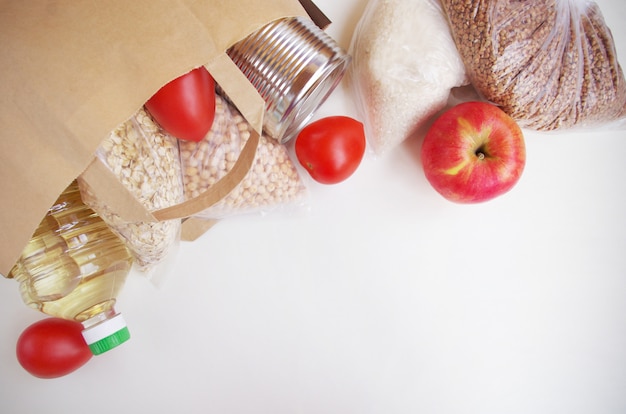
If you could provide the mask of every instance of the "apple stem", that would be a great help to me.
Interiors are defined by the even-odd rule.
[[[483,144],[476,148],[474,152],[475,156],[477,156],[478,160],[480,161],[484,160],[486,156],[485,153],[487,152],[486,149],[485,145]]]

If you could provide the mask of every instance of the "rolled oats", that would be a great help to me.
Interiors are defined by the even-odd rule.
[[[142,108],[133,117],[113,131],[101,144],[96,154],[111,170],[131,193],[150,211],[168,207],[180,203],[184,200],[178,140],[162,131],[147,112]],[[179,242],[180,220],[172,220],[157,222],[127,222],[106,205],[100,202],[95,194],[82,182],[81,189],[84,202],[100,215],[107,224],[126,242],[141,270],[148,271],[163,260],[172,248]]]

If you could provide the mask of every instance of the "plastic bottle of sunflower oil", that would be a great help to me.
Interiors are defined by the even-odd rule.
[[[115,311],[116,297],[121,290],[132,265],[132,256],[122,240],[114,234],[101,218],[83,203],[75,180],[60,196],[49,210],[23,251],[20,257],[7,276],[18,282],[22,299],[27,305],[48,315],[81,322],[84,328],[83,335],[92,352],[97,355],[116,347],[130,338],[129,331],[121,314]]]

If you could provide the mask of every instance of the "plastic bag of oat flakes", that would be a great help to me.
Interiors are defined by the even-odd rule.
[[[482,97],[500,106],[524,128],[547,131],[577,127],[594,127],[611,124],[622,130],[626,116],[626,81],[617,57],[612,35],[597,4],[589,0],[441,0],[456,43],[472,83]]]
[[[113,173],[119,180],[150,212],[175,205],[184,200],[178,140],[162,130],[142,107],[134,116],[111,132],[98,148],[96,155]],[[154,281],[160,283],[170,256],[179,247],[181,219],[154,222],[127,222],[97,198],[83,179],[78,178],[83,201],[102,217],[112,230],[125,241],[134,258],[138,268]]]

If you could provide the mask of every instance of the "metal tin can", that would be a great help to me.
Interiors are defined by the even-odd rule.
[[[263,98],[266,104],[263,127],[265,133],[282,144],[294,137],[341,81],[351,59],[349,55],[339,47],[333,39],[309,19],[304,17],[282,18],[268,24],[231,47],[227,53],[254,86]]]

